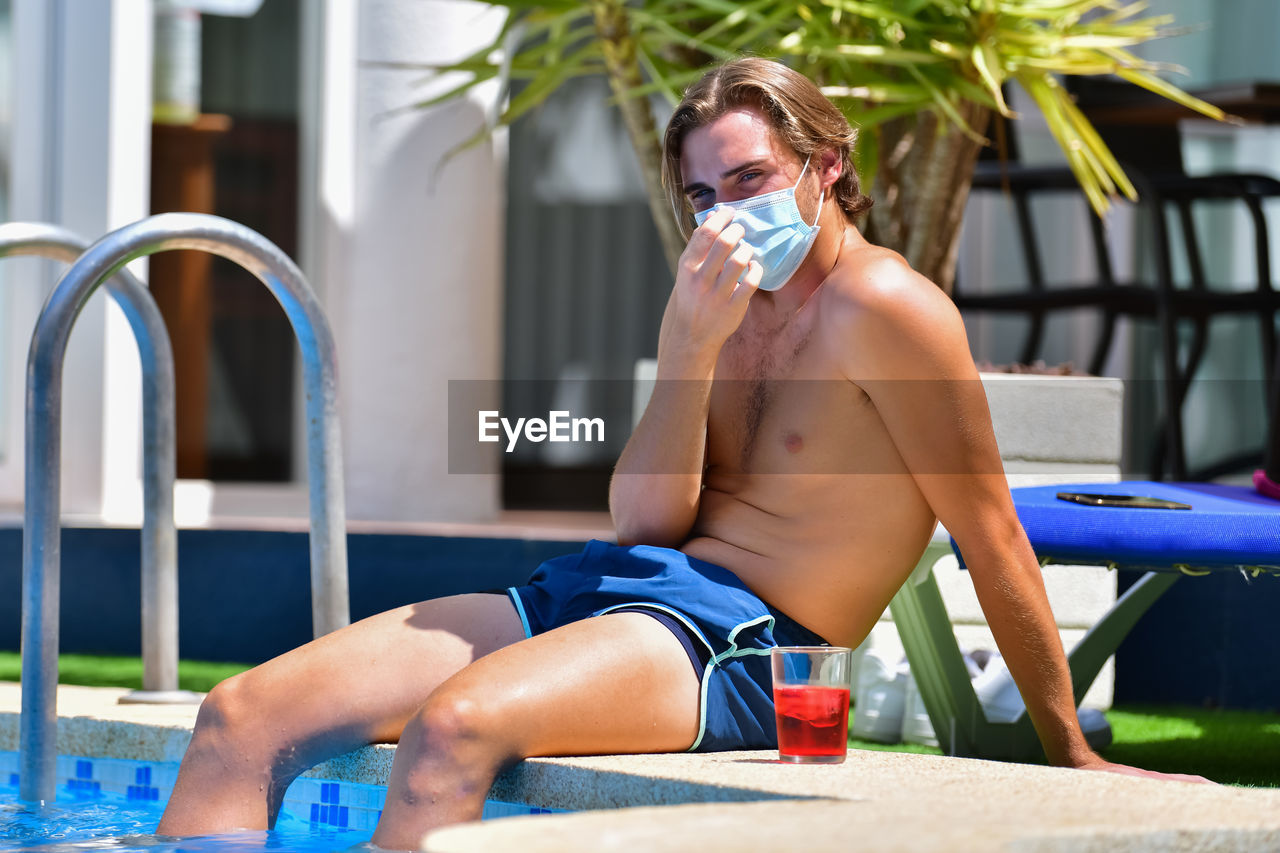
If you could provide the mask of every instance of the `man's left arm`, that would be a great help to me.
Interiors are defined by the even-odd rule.
[[[947,296],[896,258],[880,258],[862,268],[845,305],[846,373],[869,395],[903,459],[933,511],[961,547],[976,592],[998,646],[1021,693],[1050,763],[1157,776],[1104,761],[1087,745],[1077,719],[1069,669],[1043,583],[1038,562],[1016,516],[993,433],[985,393],[971,357],[960,314]]]

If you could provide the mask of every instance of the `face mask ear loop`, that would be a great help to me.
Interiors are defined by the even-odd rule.
[[[820,199],[814,222],[808,227],[816,227],[820,216],[825,197],[825,188],[820,193]]]
[[[804,174],[807,172],[807,168],[811,160],[811,153],[807,158],[801,172],[793,189],[798,189],[800,183],[803,179]]]
[[[819,204],[814,223],[811,225],[806,224],[809,228],[815,227],[820,216],[823,203],[825,199],[825,187],[820,193],[820,197]],[[793,191],[797,189],[804,176],[811,161],[812,153],[806,159],[805,164],[794,188]],[[804,222],[802,216],[800,221]]]

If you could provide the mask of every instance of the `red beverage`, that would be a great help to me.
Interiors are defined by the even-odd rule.
[[[845,687],[798,685],[774,686],[774,692],[779,750],[782,760],[799,763],[840,763],[846,756],[850,691]]]

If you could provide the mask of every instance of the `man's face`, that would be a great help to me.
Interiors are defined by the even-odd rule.
[[[681,170],[685,193],[696,213],[705,210],[719,202],[735,201],[795,186],[804,168],[804,161],[779,139],[764,116],[753,107],[734,108],[709,124],[688,132],[684,138],[681,156]],[[818,194],[817,181],[805,180],[797,191],[797,201],[803,215],[809,222],[816,213]],[[814,173],[814,164],[810,164],[809,176]]]

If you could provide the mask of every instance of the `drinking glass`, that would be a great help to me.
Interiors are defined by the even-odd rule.
[[[851,649],[844,647],[822,646],[774,647],[771,651],[773,686],[780,759],[792,763],[842,763],[846,757],[850,695],[850,675]]]

